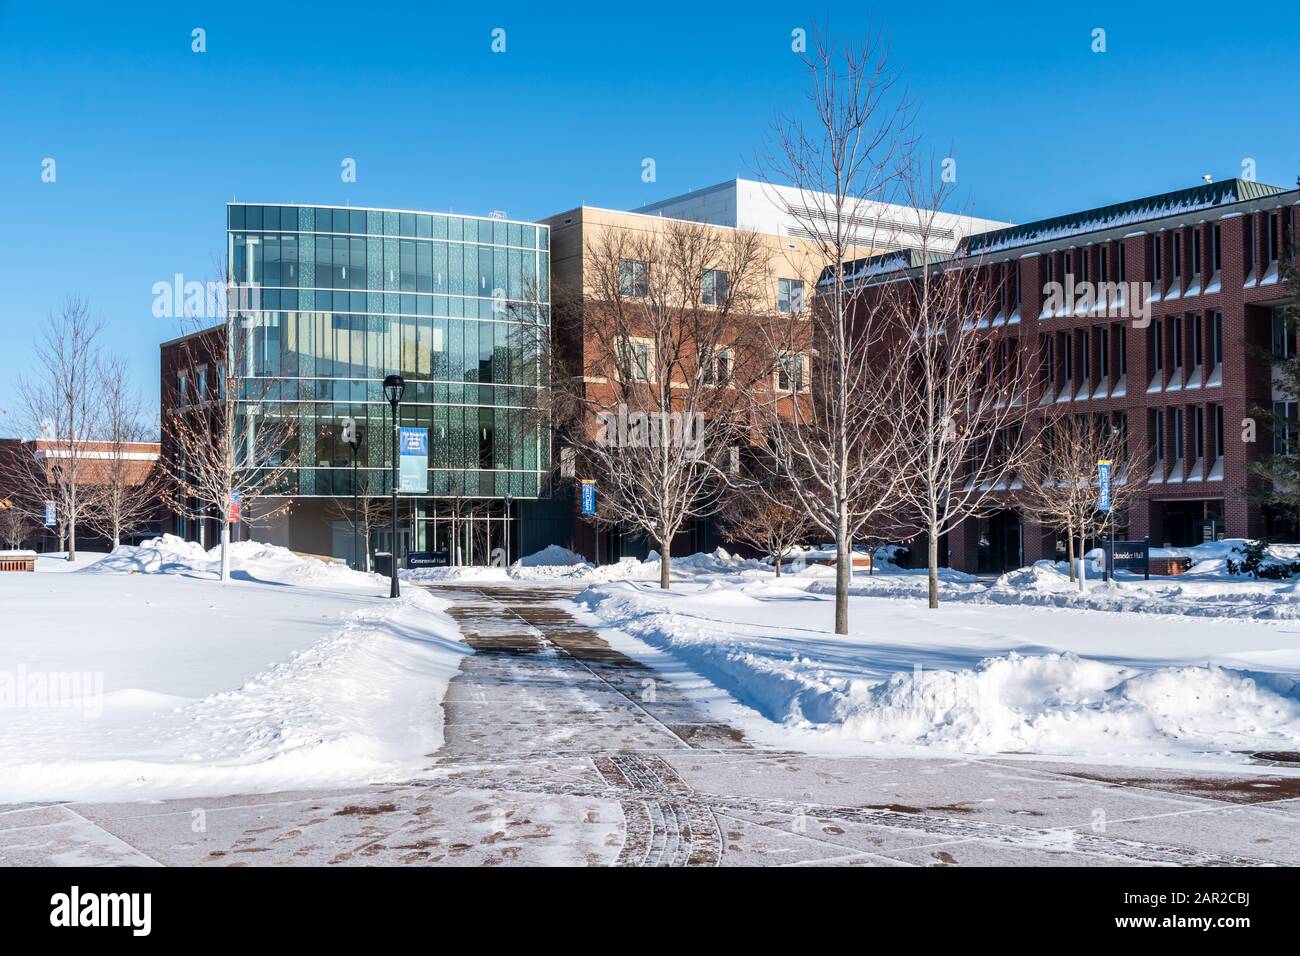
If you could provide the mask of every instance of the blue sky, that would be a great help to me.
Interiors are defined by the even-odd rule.
[[[797,107],[805,91],[789,32],[826,21],[837,36],[861,35],[868,21],[865,5],[807,6],[799,3],[593,4],[589,10],[550,4],[244,4],[84,5],[0,2],[0,195],[9,242],[0,262],[0,322],[8,335],[0,360],[0,435],[13,432],[14,377],[28,367],[37,324],[69,294],[84,295],[108,323],[111,346],[126,355],[146,397],[157,400],[157,344],[177,333],[173,321],[153,317],[151,286],[178,273],[206,280],[223,245],[225,201],[345,203],[538,218],[583,203],[626,209],[747,173],[778,108]],[[1228,179],[1253,157],[1259,180],[1290,186],[1300,171],[1300,126],[1288,119],[1297,31],[1292,3],[1255,2],[1245,18],[1219,4],[953,4],[877,5],[871,21],[892,36],[893,58],[919,108],[918,129],[938,151],[956,156],[964,212],[1020,222],[1196,184],[1203,172]],[[191,30],[206,29],[207,53],[191,52]],[[357,182],[340,181],[343,158],[357,160]],[[642,158],[656,159],[657,182],[641,181]],[[491,30],[506,30],[506,53],[491,52]],[[57,181],[40,181],[45,157],[57,161]],[[1106,29],[1106,53],[1090,51],[1096,27]]]

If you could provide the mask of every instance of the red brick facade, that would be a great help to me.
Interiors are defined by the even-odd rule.
[[[1152,452],[1157,471],[1128,516],[1127,536],[1175,546],[1193,545],[1212,529],[1219,537],[1257,537],[1266,533],[1265,516],[1247,493],[1258,479],[1247,472],[1247,463],[1270,450],[1268,430],[1258,421],[1251,436],[1252,409],[1269,407],[1274,398],[1268,360],[1275,310],[1287,301],[1278,261],[1294,248],[1300,190],[1258,196],[1252,188],[1239,189],[1251,199],[1209,201],[1211,186],[1173,195],[1186,199],[1172,204],[1149,200],[1084,215],[1081,229],[1020,227],[989,234],[983,261],[1006,269],[1009,288],[1018,274],[1021,341],[1037,343],[1047,392],[1036,407],[1126,423],[1129,443]],[[958,569],[995,571],[1054,556],[1056,535],[1013,517],[1014,495],[1008,492],[1006,516],[967,523],[947,536],[948,563]],[[1149,322],[1127,310],[1122,317],[1107,317],[1099,311],[1045,313],[1046,285],[1069,274],[1077,281],[1138,283],[1151,289]],[[1089,230],[1090,216],[1101,227]]]

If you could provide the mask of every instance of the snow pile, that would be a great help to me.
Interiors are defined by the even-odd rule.
[[[661,559],[656,552],[650,551],[645,561],[627,556],[612,564],[592,565],[580,555],[560,546],[551,545],[541,551],[517,561],[507,568],[474,566],[414,569],[401,572],[403,579],[414,583],[467,582],[558,582],[584,585],[622,581],[655,581],[659,580]],[[669,566],[674,581],[689,581],[699,576],[723,573],[744,573],[772,578],[772,567],[762,561],[734,557],[721,547],[713,552],[672,559]]]
[[[1012,604],[1144,614],[1180,615],[1198,617],[1291,620],[1300,618],[1300,579],[1272,581],[1227,576],[1222,559],[1197,557],[1191,571],[1175,576],[1153,576],[1149,581],[1126,573],[1117,581],[1101,582],[1098,567],[1093,569],[1082,593],[1064,565],[1046,561],[1002,575],[988,589],[963,595],[944,593],[944,599],[967,599],[979,603]]]
[[[333,563],[313,557],[301,555],[280,546],[252,541],[230,543],[231,577],[238,580],[260,580],[303,585],[372,586],[388,579],[376,575],[352,570],[342,563]],[[206,552],[201,545],[166,533],[162,537],[146,540],[137,546],[123,545],[85,569],[89,574],[170,574],[205,577],[219,576],[221,549],[219,545]]]
[[[161,537],[146,540],[139,545],[121,545],[92,566],[95,573],[185,573],[194,571],[208,563],[208,555],[201,545],[170,534],[165,534]]]
[[[213,580],[220,553],[167,537],[120,549],[78,574],[0,576],[0,597],[9,630],[0,646],[0,802],[77,799],[139,799],[347,785],[408,778],[428,766],[428,755],[442,744],[441,702],[468,649],[443,599],[413,587],[398,600],[387,599],[387,580],[253,541],[231,545],[233,577],[227,586]]]
[[[520,567],[563,566],[586,565],[587,563],[583,556],[561,546],[552,544],[533,554],[520,559],[518,563]]]
[[[587,620],[619,650],[658,665],[685,685],[704,682],[727,693],[729,712],[712,698],[701,700],[721,719],[737,721],[753,738],[800,749],[895,746],[932,747],[977,754],[1020,752],[1104,760],[1110,757],[1241,762],[1241,751],[1300,749],[1300,646],[1290,629],[1264,623],[1069,615],[1035,608],[966,600],[932,611],[909,601],[853,596],[850,635],[831,634],[833,597],[806,582],[706,575],[666,592],[633,581],[591,586],[576,598]],[[1055,588],[1057,571],[1045,564],[1024,576]]]
[[[1294,679],[1215,667],[1165,667],[1143,672],[1061,653],[1029,657],[1014,653],[984,660],[974,669],[895,674],[881,683],[851,682],[847,688],[831,688],[839,734],[865,741],[935,746],[972,753],[1027,752],[1050,754],[1118,755],[1127,753],[1293,749],[1300,740],[1300,696]]]

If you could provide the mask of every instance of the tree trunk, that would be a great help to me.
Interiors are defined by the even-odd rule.
[[[936,609],[939,604],[938,581],[938,537],[931,532],[928,542],[928,586],[929,608]]]
[[[1086,591],[1086,542],[1083,529],[1081,527],[1079,539],[1079,567],[1078,584],[1080,592]]]
[[[224,521],[221,523],[221,545],[220,568],[220,580],[223,582],[228,582],[230,577],[230,553],[229,555],[230,536],[229,523]],[[396,557],[394,554],[394,562]]]
[[[1073,583],[1076,579],[1075,567],[1073,530],[1072,526],[1067,526],[1067,558],[1069,570],[1069,580]]]
[[[847,515],[841,514],[838,524],[836,536],[836,591],[835,614],[835,634],[848,634],[848,592],[850,581],[851,558],[849,537],[847,525]]]
[[[74,562],[76,558],[76,529],[75,522],[70,522],[68,526],[68,543],[66,560],[70,562]]]
[[[775,577],[779,578],[782,573],[782,560],[784,549],[777,549],[773,554],[774,561]]]
[[[660,585],[661,589],[670,590],[670,562],[671,560],[669,552],[670,541],[665,541],[661,539],[660,544],[661,569],[660,574]]]

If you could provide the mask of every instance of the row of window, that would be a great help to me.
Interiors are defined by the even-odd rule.
[[[1211,374],[1223,361],[1223,321],[1221,312],[1214,311],[1203,316],[1197,313],[1172,315],[1152,322],[1147,333],[1150,370],[1154,378],[1160,378],[1167,367],[1175,381],[1188,362],[1193,370],[1203,368]]]
[[[228,209],[228,228],[232,231],[271,231],[333,233],[376,236],[450,240],[456,242],[473,242],[530,249],[548,249],[550,232],[545,226],[494,219],[478,219],[446,215],[346,208],[230,205]]]
[[[1224,456],[1224,412],[1222,403],[1212,403],[1208,405],[1177,406],[1148,410],[1148,438],[1153,460],[1162,467],[1169,462],[1181,462],[1188,460],[1186,452],[1190,450],[1192,462],[1205,460],[1207,448],[1212,452],[1212,458],[1216,461]],[[1189,435],[1187,425],[1190,425],[1190,449],[1186,445]]]
[[[631,298],[644,298],[650,294],[650,269],[647,261],[623,259],[619,264],[620,295]],[[717,307],[725,304],[729,293],[729,274],[723,270],[707,269],[701,275],[701,304]],[[781,313],[799,314],[805,311],[804,283],[798,279],[778,278],[777,307]]]
[[[1201,278],[1216,276],[1222,269],[1224,229],[1241,229],[1244,271],[1248,285],[1254,277],[1275,271],[1282,251],[1292,247],[1291,217],[1277,211],[1247,215],[1231,220],[1164,231],[1148,237],[1145,244],[1146,274],[1157,296],[1202,294]],[[1044,284],[1056,282],[1064,286],[1071,277],[1076,285],[1085,282],[1099,284],[1129,280],[1126,245],[1122,240],[1041,254],[1039,274]],[[989,267],[989,280],[998,291],[999,316],[1017,316],[1022,303],[1020,263],[1008,262]]]
[[[238,281],[259,287],[437,293],[546,301],[549,296],[547,253],[534,250],[401,239],[356,238],[320,236],[231,233],[231,275]]]
[[[653,340],[631,337],[621,344],[620,367],[626,374],[636,381],[648,381],[655,376],[655,356]],[[789,354],[777,357],[773,373],[773,387],[780,392],[804,392],[809,389],[810,369],[810,357],[806,354]],[[705,360],[703,379],[706,384],[722,387],[730,384],[734,358],[730,350],[720,349],[714,352],[711,362]]]

